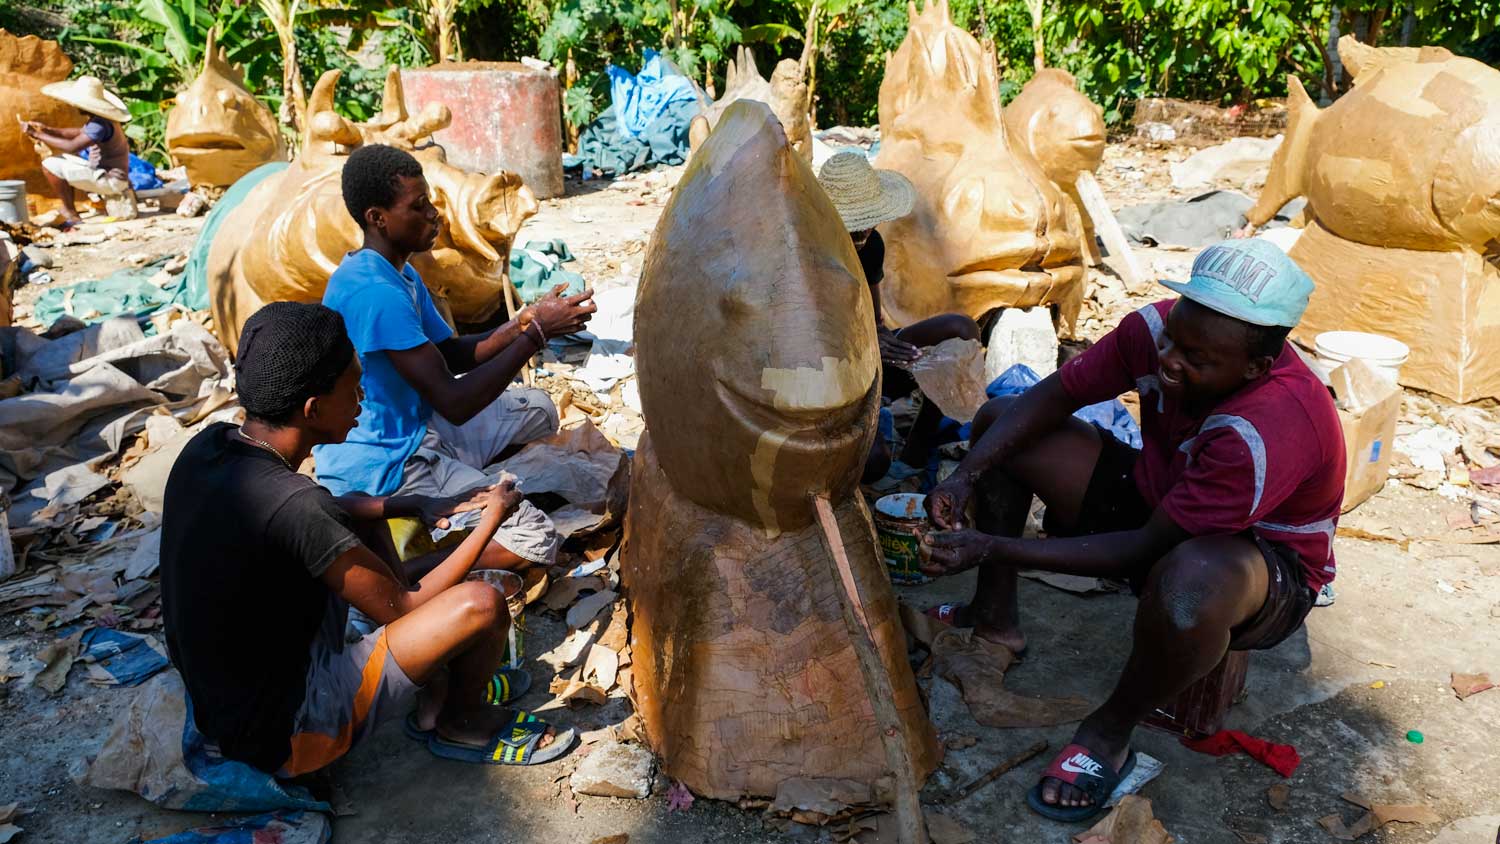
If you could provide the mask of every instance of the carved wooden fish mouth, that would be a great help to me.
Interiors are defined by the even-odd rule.
[[[786,438],[781,450],[823,453],[850,445],[866,432],[857,424],[879,399],[879,381],[877,377],[863,394],[852,401],[844,401],[825,407],[780,408],[744,394],[723,378],[715,377],[715,391],[722,404],[745,432],[758,439],[765,432],[774,432]]]
[[[172,138],[170,142],[171,149],[174,154],[201,152],[241,151],[247,148],[241,139],[231,135],[206,132],[192,133]]]

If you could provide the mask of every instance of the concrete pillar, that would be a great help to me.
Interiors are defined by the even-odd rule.
[[[516,63],[465,62],[400,71],[409,110],[415,114],[431,101],[448,106],[453,116],[451,125],[433,136],[446,150],[449,162],[467,171],[489,173],[504,169],[518,174],[539,200],[563,194],[561,107],[560,86],[553,75]]]

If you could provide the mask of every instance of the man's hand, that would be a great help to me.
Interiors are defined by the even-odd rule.
[[[933,489],[926,498],[929,520],[940,529],[949,531],[960,530],[965,527],[966,510],[973,491],[973,483],[968,476],[956,471]]]
[[[23,121],[22,126],[22,130],[25,135],[33,139],[38,139],[41,132],[41,125],[33,121]]]
[[[916,346],[898,338],[896,333],[882,326],[877,328],[881,361],[885,363],[902,368],[907,368],[921,356],[921,350]]]
[[[997,553],[997,538],[973,529],[927,534],[922,539],[923,562],[921,566],[922,573],[935,577],[953,575],[985,562]]]
[[[428,526],[446,530],[451,526],[448,517],[460,513],[483,509],[487,504],[495,486],[485,484],[449,497],[425,497],[420,505],[421,519]]]
[[[504,522],[516,509],[524,498],[521,491],[517,489],[513,480],[507,478],[496,485],[487,489],[484,498],[484,518],[494,518],[497,524]]]
[[[532,319],[538,322],[545,335],[550,338],[569,334],[582,330],[598,307],[592,301],[593,290],[589,288],[573,296],[562,296],[567,284],[559,284],[530,307]]]

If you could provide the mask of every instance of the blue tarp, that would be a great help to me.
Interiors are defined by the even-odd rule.
[[[634,74],[612,63],[607,65],[606,72],[610,76],[611,102],[615,112],[617,134],[624,138],[639,139],[646,135],[651,126],[676,103],[685,102],[701,105],[698,92],[692,81],[685,76],[654,50],[646,49],[643,53],[644,62],[639,73]]]
[[[611,64],[606,68],[611,80],[611,105],[580,133],[578,155],[567,160],[583,165],[586,174],[596,169],[616,176],[660,163],[671,165],[684,163],[689,147],[688,132],[692,119],[700,113],[703,103],[696,86],[667,60],[648,48],[645,52],[645,64],[637,75]]]
[[[224,824],[196,828],[162,838],[154,839],[143,844],[272,844],[326,844],[331,838],[331,822],[327,816],[309,811],[280,811],[255,816]],[[142,844],[141,839],[135,837],[130,844]]]
[[[91,679],[110,685],[137,686],[168,666],[169,661],[158,645],[146,637],[107,628],[96,627],[88,630],[82,637],[83,650],[79,658],[90,663]]]

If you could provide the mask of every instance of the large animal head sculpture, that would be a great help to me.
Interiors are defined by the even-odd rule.
[[[185,167],[189,181],[193,186],[226,187],[265,162],[286,160],[287,149],[274,115],[245,88],[242,71],[228,62],[223,51],[217,47],[215,31],[210,30],[203,69],[190,86],[176,97],[175,105],[168,114],[165,138],[169,153],[175,162]]]
[[[50,193],[33,141],[24,134],[16,118],[36,121],[55,126],[79,126],[85,121],[78,109],[40,93],[44,85],[67,80],[74,66],[55,41],[45,40],[33,35],[16,36],[0,28],[0,116],[0,179],[26,181],[28,192]]]
[[[789,146],[784,129],[766,104],[742,100],[728,107],[714,132],[692,158],[657,227],[646,258],[634,317],[644,417],[663,471],[676,491],[705,508],[764,527],[771,534],[812,523],[811,495],[824,492],[840,498],[854,489],[873,436],[879,396],[878,359],[870,301],[852,242],[807,163]]]
[[[691,150],[697,150],[730,105],[741,100],[755,100],[768,104],[781,123],[793,149],[806,160],[812,159],[812,129],[808,114],[808,90],[800,62],[787,58],[778,63],[769,82],[760,73],[750,48],[740,46],[736,58],[727,63],[724,94],[692,121],[689,134]]]
[[[951,23],[946,0],[930,0],[921,14],[910,4],[910,28],[898,50],[890,56],[878,99],[882,143],[876,166],[903,172],[917,188],[918,199],[912,215],[882,226],[887,252],[883,303],[897,323],[907,323],[954,310],[978,318],[998,307],[1077,303],[1083,278],[1078,232],[1070,226],[1063,196],[1025,146],[1009,138],[1001,113],[993,48],[982,48],[974,37]]]
[[[1464,245],[1479,252],[1500,251],[1490,245],[1500,237],[1500,71],[1481,62],[1455,56],[1444,48],[1373,48],[1347,36],[1339,42],[1340,57],[1354,79],[1354,89],[1320,112],[1296,77],[1289,78],[1287,137],[1273,159],[1263,194],[1246,217],[1262,225],[1291,198],[1306,196],[1311,216],[1329,231],[1345,239],[1374,246],[1444,252]]]
[[[216,330],[229,348],[235,347],[242,322],[264,303],[277,300],[318,301],[343,255],[363,242],[360,228],[346,211],[341,194],[341,172],[350,150],[370,142],[408,149],[420,162],[443,223],[433,250],[411,258],[435,298],[445,303],[458,322],[482,322],[502,308],[507,294],[509,249],[521,224],[538,210],[535,198],[515,174],[503,171],[488,176],[466,173],[448,164],[441,148],[431,142],[431,133],[448,125],[452,115],[445,106],[433,103],[416,116],[407,113],[398,70],[388,72],[383,111],[367,123],[354,123],[334,110],[333,95],[339,72],[330,70],[319,80],[309,100],[307,130],[302,151],[288,168],[258,184],[219,229],[210,250],[208,276]]]

